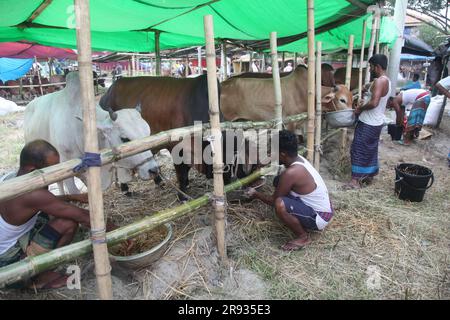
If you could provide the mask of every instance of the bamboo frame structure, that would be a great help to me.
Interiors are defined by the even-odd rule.
[[[92,251],[91,241],[88,239],[56,249],[41,255],[29,257],[4,267],[0,269],[0,288],[31,277],[46,270],[52,269],[64,263],[71,261]],[[109,247],[128,239],[133,238],[141,234],[196,210],[202,206],[208,204],[210,200],[210,194],[205,194],[203,196],[185,203],[177,207],[167,209],[135,222],[131,224],[117,229],[106,234],[106,240]],[[272,172],[272,167],[265,167],[244,178],[225,186],[224,191],[229,192],[235,190],[248,184],[263,176]]]
[[[85,152],[98,153],[98,145],[96,121],[96,110],[93,84],[91,41],[89,0],[75,0],[75,12],[77,25],[76,32],[78,55],[78,60],[81,89],[81,97],[83,106],[84,144]],[[88,186],[88,195],[90,210],[90,215],[91,235],[96,238],[92,243],[94,255],[96,279],[97,279],[97,287],[100,299],[104,300],[108,300],[112,299],[112,292],[111,269],[106,239],[105,222],[103,208],[103,197],[101,185],[100,167],[89,167],[87,172]]]
[[[197,55],[198,53],[197,57],[198,69],[198,74],[203,74],[202,61],[202,47],[199,46],[197,49]]]
[[[272,62],[272,74],[274,83],[275,105],[275,119],[277,119],[277,123],[276,128],[281,131],[282,127],[282,99],[281,84],[279,68],[278,62],[277,45],[277,32],[271,32],[270,35],[271,60]]]
[[[81,159],[73,159],[65,162],[29,173],[0,183],[0,201],[11,199],[31,191],[35,190],[76,175],[72,169],[81,163]],[[113,149],[105,149],[101,150],[101,156],[102,166],[113,162],[142,152],[150,149],[170,144],[170,143],[179,142],[179,139],[194,134],[201,133],[197,130],[205,130],[210,128],[210,124],[204,124],[201,126],[189,126],[170,130],[162,132],[143,138],[131,141],[117,146]],[[236,129],[245,130],[249,129],[270,128],[276,124],[277,120],[272,118],[272,120],[255,122],[250,121],[244,122],[225,122],[221,123],[221,130],[230,129]],[[306,113],[286,117],[282,122],[285,124],[304,121],[307,117]]]
[[[368,60],[372,57],[374,49],[376,34],[377,19],[377,15],[375,11],[374,10],[372,17],[372,24],[371,35],[369,44],[367,60]],[[365,79],[364,84],[368,83],[370,80],[370,72],[368,66],[366,69]]]
[[[211,129],[211,147],[213,158],[214,199],[216,236],[218,252],[222,262],[226,262],[227,259],[225,237],[225,210],[226,200],[224,196],[223,168],[222,145],[222,134],[220,125],[219,110],[219,100],[217,80],[216,69],[216,61],[214,35],[213,18],[211,14],[204,16],[204,28],[206,44],[206,54],[207,70],[208,86],[209,110]]]
[[[367,25],[367,21],[364,21],[363,24],[362,36],[361,45],[361,52],[359,69],[358,88],[358,99],[362,99],[362,88],[363,82],[362,84],[363,78],[362,80],[363,74],[363,68],[364,56],[365,44]]]
[[[227,50],[226,43],[227,42],[223,41],[221,43],[221,61],[223,73],[222,76],[222,81],[224,81],[228,79],[228,75],[227,55]]]
[[[38,81],[39,85],[38,86],[40,90],[41,96],[43,95],[43,91],[41,77],[41,71],[39,67],[38,60],[37,62],[37,58],[35,55],[34,59],[37,67],[37,71]]]
[[[136,75],[136,69],[135,71],[136,64],[135,59],[135,55],[132,55],[131,58],[131,77],[137,76]]]
[[[314,158],[314,166],[319,172],[320,166],[321,140],[321,132],[322,116],[321,95],[322,97],[321,84],[322,80],[321,73],[321,66],[322,42],[318,41],[316,44],[316,106],[315,129],[315,135]]]
[[[345,86],[350,89],[351,84],[351,80],[353,53],[354,39],[354,35],[350,35],[349,38],[349,43],[347,55],[346,73],[345,80]],[[341,153],[343,156],[346,151],[347,141],[347,128],[342,129],[341,142]]]
[[[308,52],[308,99],[307,110],[308,114],[307,131],[307,158],[309,162],[313,163],[314,159],[314,135],[315,113],[315,52],[314,48],[315,40],[314,7],[314,0],[307,0],[307,22]]]
[[[160,31],[156,30],[154,33],[155,37],[155,54],[156,58],[155,59],[156,65],[155,72],[156,70],[156,75],[159,76],[161,75],[161,65],[160,46]]]

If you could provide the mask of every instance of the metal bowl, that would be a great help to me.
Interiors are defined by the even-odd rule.
[[[165,252],[173,235],[172,227],[170,223],[166,223],[165,225],[167,232],[167,234],[164,240],[157,245],[153,247],[148,250],[135,255],[129,256],[117,256],[110,253],[109,252],[110,260],[116,263],[121,267],[128,269],[136,270],[148,266],[152,264],[161,258]]]
[[[354,114],[354,110],[352,109],[344,109],[346,110],[342,110],[331,112],[329,112],[325,114],[326,121],[328,122],[330,126],[337,128],[344,127],[350,127],[354,125],[356,121],[356,118]]]

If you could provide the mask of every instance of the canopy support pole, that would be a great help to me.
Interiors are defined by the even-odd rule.
[[[81,87],[81,96],[83,107],[84,140],[85,152],[98,153],[98,146],[96,120],[96,110],[93,87],[91,40],[90,19],[89,0],[75,0],[76,32],[78,55],[79,74]],[[112,294],[111,269],[106,241],[106,236],[105,221],[103,213],[103,198],[101,186],[100,167],[89,167],[87,172],[88,186],[88,194],[90,213],[91,234],[96,239],[92,242],[94,255],[95,267],[99,297],[103,300],[109,300],[113,298]]]
[[[206,45],[207,76],[208,82],[209,109],[211,128],[211,149],[213,157],[214,194],[215,222],[217,246],[218,252],[221,259],[222,263],[227,263],[227,258],[225,236],[225,213],[226,199],[224,195],[223,168],[222,145],[222,135],[219,116],[219,100],[217,79],[216,70],[216,60],[214,35],[213,18],[211,14],[204,16],[204,26]]]
[[[283,127],[282,124],[282,99],[281,84],[279,68],[278,62],[277,45],[277,32],[271,32],[270,35],[271,60],[272,62],[272,72],[274,84],[275,104],[275,110],[276,128],[281,131]]]
[[[345,86],[350,89],[351,85],[352,63],[353,53],[354,39],[354,35],[350,35],[349,38],[349,43],[347,57],[346,73],[345,80]],[[341,136],[341,155],[343,155],[346,153],[347,139],[347,128],[343,128]]]
[[[322,94],[321,87],[321,66],[322,42],[318,41],[316,44],[316,66],[315,64],[316,70],[316,108],[315,127],[315,131],[314,166],[318,172],[320,168],[321,144],[321,135],[322,113],[321,98]],[[296,53],[295,55],[295,62],[296,60]]]
[[[202,47],[199,46],[197,49],[197,54],[198,70],[198,74],[203,74],[202,61]]]
[[[372,18],[371,35],[369,44],[367,60],[368,60],[372,57],[374,50],[376,34],[377,20],[378,15],[379,17],[379,12],[380,8],[376,5],[372,5],[367,8],[367,12],[373,11]],[[364,84],[370,82],[370,72],[368,67],[367,65]]]
[[[37,59],[36,55],[34,58],[36,66],[38,79],[39,89],[42,97],[43,94],[43,91],[41,77],[41,72]]]
[[[160,46],[160,31],[157,30],[154,32],[155,36],[155,45],[156,63],[156,76],[161,76],[161,65]]]
[[[131,57],[131,75],[133,78],[136,74],[135,68],[136,64],[135,60],[135,56],[134,53]]]
[[[314,4],[314,0],[307,0],[307,22],[308,52],[308,93],[307,108],[308,112],[307,133],[307,158],[309,162],[313,163],[314,153],[314,135],[315,113],[315,51],[314,47],[315,41]]]
[[[220,45],[221,49],[221,73],[220,77],[221,81],[225,81],[228,77],[227,73],[227,69],[226,52],[226,45],[225,41],[222,40]]]
[[[396,23],[399,34],[391,51],[389,59],[388,70],[388,76],[391,82],[391,95],[394,96],[396,92],[397,81],[398,77],[398,73],[400,65],[400,59],[401,51],[404,41],[403,35],[406,16],[407,10],[407,0],[396,0],[394,12],[394,20]]]
[[[362,88],[363,82],[362,84],[363,70],[364,55],[365,45],[366,33],[367,25],[367,21],[364,21],[363,24],[362,36],[361,43],[361,52],[359,69],[358,88],[358,99],[361,100],[362,98]]]

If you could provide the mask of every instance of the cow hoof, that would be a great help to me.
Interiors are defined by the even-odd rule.
[[[184,195],[180,193],[178,193],[177,196],[179,201],[183,203],[186,203],[188,200],[188,198]]]

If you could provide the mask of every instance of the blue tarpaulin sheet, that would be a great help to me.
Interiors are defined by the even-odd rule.
[[[433,57],[424,56],[418,55],[408,54],[402,53],[401,56],[401,60],[414,60],[421,61],[432,60],[435,58]]]
[[[0,58],[0,79],[4,82],[10,80],[15,80],[21,77],[27,73],[31,68],[33,63],[33,59],[18,59],[4,58]]]

